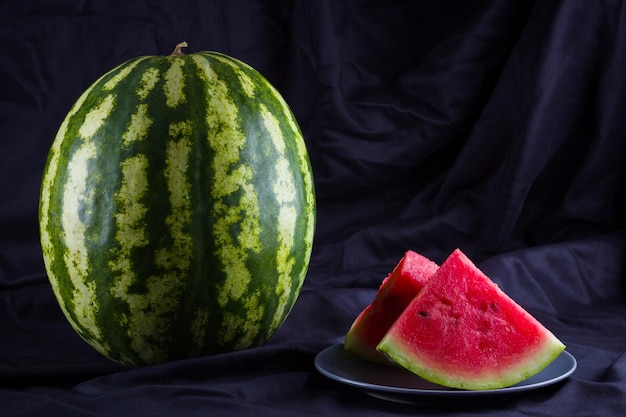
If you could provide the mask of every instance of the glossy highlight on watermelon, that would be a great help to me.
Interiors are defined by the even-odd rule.
[[[524,380],[539,372],[552,362],[565,348],[562,342],[526,311],[509,297],[457,248],[442,264],[438,270],[399,317],[377,347],[399,365],[427,380],[448,387],[477,390],[503,388]]]
[[[100,353],[119,363],[145,365],[181,358],[243,349],[265,343],[286,319],[299,293],[309,265],[315,224],[315,194],[311,167],[301,131],[287,103],[261,74],[243,62],[218,52],[181,53],[182,42],[171,56],[144,56],[129,60],[102,76],[82,94],[62,122],[50,151],[42,179],[39,213],[41,243],[46,269],[60,307],[75,330]]]
[[[390,327],[438,268],[437,264],[429,259],[409,249],[393,270],[383,281],[372,303],[360,313],[345,336],[344,349],[366,360],[383,364],[390,364],[389,360],[376,349],[379,343]]]

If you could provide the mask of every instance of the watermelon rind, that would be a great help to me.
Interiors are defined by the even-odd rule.
[[[379,350],[385,354],[392,362],[422,378],[433,383],[446,387],[469,390],[489,390],[500,389],[514,385],[527,379],[543,370],[549,365],[561,354],[565,347],[559,340],[551,340],[546,343],[543,348],[532,352],[527,352],[527,358],[518,362],[516,367],[508,368],[504,373],[485,373],[481,375],[477,375],[462,377],[455,377],[445,372],[439,371],[426,362],[417,357],[401,342],[389,338],[382,341],[378,346]]]

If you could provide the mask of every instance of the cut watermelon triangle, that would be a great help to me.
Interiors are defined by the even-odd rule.
[[[510,298],[466,257],[458,248],[451,254],[398,318],[379,344],[378,349],[399,365],[427,380],[448,387],[477,390],[502,388],[519,382],[539,372],[552,362],[565,348],[564,344],[527,312]]]
[[[372,303],[361,312],[352,325],[345,337],[344,346],[346,350],[366,360],[379,363],[390,364],[389,360],[382,354],[375,349],[390,327],[428,280],[438,269],[438,265],[429,259],[413,251],[408,250],[393,270],[383,281]]]

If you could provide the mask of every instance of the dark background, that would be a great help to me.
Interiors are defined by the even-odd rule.
[[[208,416],[421,415],[618,416],[626,410],[625,184],[626,106],[626,6],[623,1],[389,1],[260,1],[70,1],[0,0],[0,416]],[[55,132],[75,99],[101,74],[127,59],[140,55],[167,54],[183,39],[191,46],[185,51],[215,50],[237,57],[261,71],[282,93],[298,118],[310,152],[318,199],[318,224],[311,266],[301,294],[287,322],[266,346],[230,354],[191,359],[139,369],[121,367],[98,355],[75,334],[60,312],[47,282],[38,241],[37,210],[42,169]],[[380,282],[409,248],[440,262],[458,246],[498,284],[558,336],[578,361],[578,368],[567,382],[495,403],[479,404],[443,402],[426,407],[385,402],[320,375],[312,364],[318,351],[340,341],[357,314],[371,301]]]

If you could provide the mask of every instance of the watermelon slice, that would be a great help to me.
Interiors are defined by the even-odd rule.
[[[564,344],[520,306],[511,299],[457,248],[448,258],[399,317],[379,344],[378,349],[398,364],[425,379],[443,386],[474,390],[503,388],[521,381],[539,372],[554,360],[565,348]]]
[[[378,344],[393,323],[433,274],[437,271],[438,265],[429,259],[413,251],[408,250],[394,269],[383,281],[372,303],[360,313],[345,336],[344,349],[368,361],[385,364],[390,364],[389,360],[381,353],[376,350]]]

